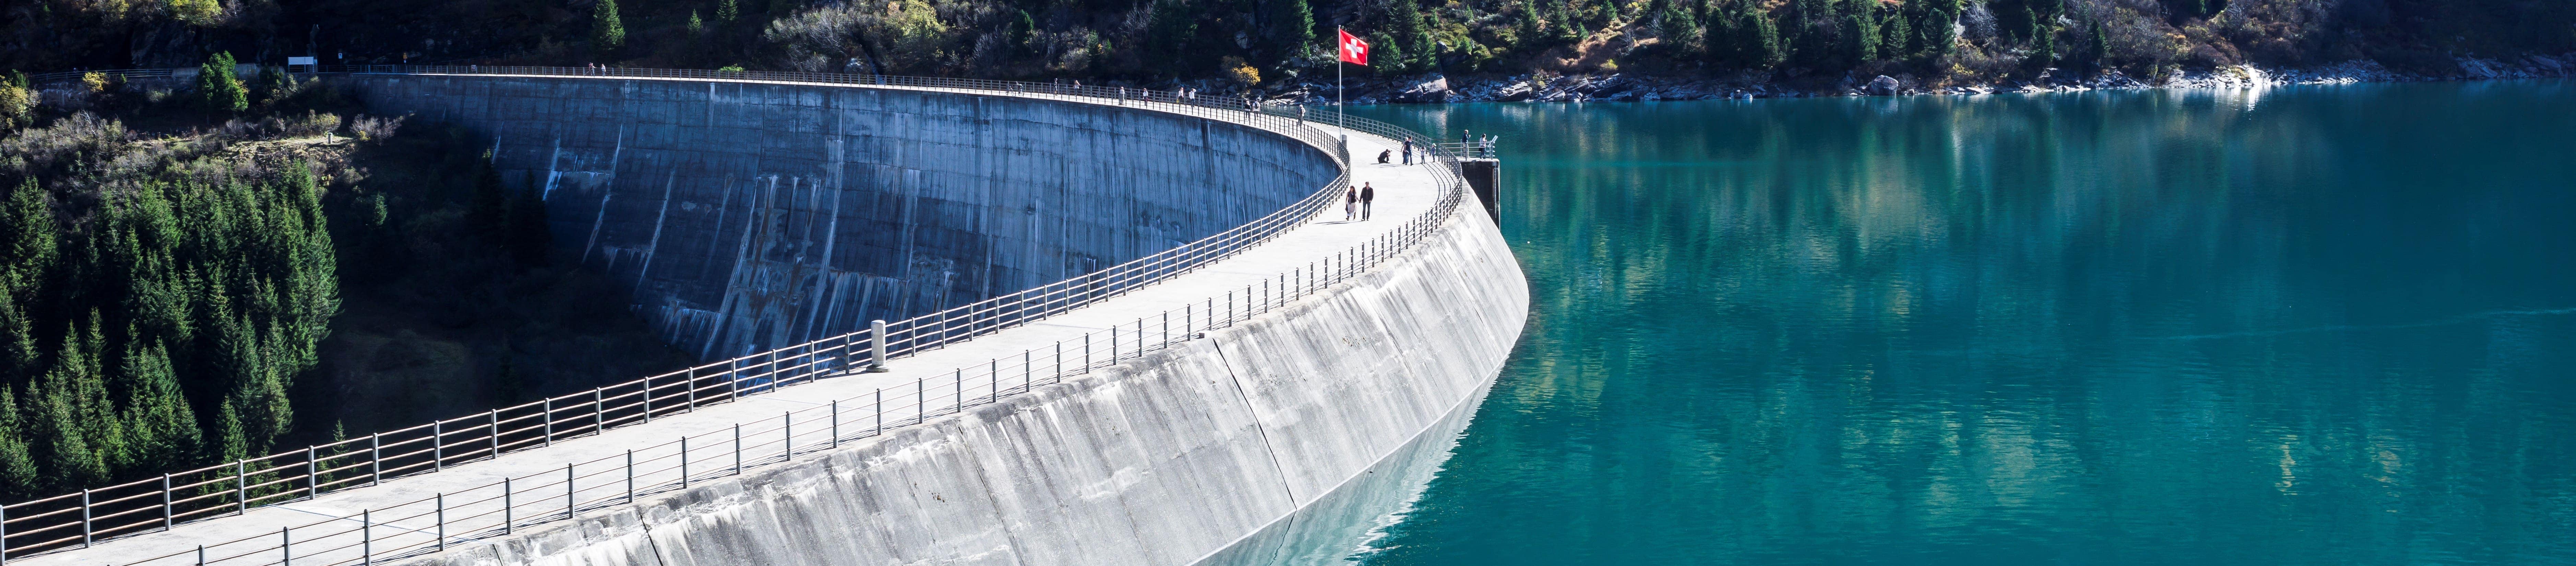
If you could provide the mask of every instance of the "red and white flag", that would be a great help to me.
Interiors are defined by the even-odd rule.
[[[1337,30],[1339,34],[1339,61],[1366,66],[1369,46],[1366,42],[1346,31]]]

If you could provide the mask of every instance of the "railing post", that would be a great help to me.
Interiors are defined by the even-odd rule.
[[[684,387],[686,398],[687,408],[693,410],[696,405],[696,398],[695,373],[696,367],[691,367],[686,370],[688,379]]]
[[[871,437],[881,435],[884,427],[884,421],[883,388],[879,388],[874,391],[874,401],[872,406],[874,414],[874,424],[871,431]]]
[[[680,459],[679,470],[680,468],[680,485],[683,489],[687,489],[690,484],[688,449],[688,437],[684,435],[679,439]]]
[[[163,528],[168,529],[174,526],[175,520],[175,507],[171,485],[171,474],[164,473],[162,479],[162,504],[164,513]],[[4,534],[6,530],[0,530],[0,534]],[[0,536],[0,540],[5,540],[5,536]]]
[[[836,449],[840,442],[838,400],[836,399],[829,402],[830,422],[830,437],[831,435],[830,447]]]
[[[319,496],[318,487],[319,479],[316,447],[309,445],[306,451],[306,472],[308,498]]]
[[[640,388],[641,406],[641,416],[642,422],[649,423],[653,415],[651,402],[653,396],[652,391],[651,378],[649,376],[642,381]]]
[[[281,527],[281,544],[282,566],[292,566],[291,531],[291,527]]]
[[[246,513],[248,508],[247,489],[246,459],[237,461],[236,468],[236,488],[237,512]]]
[[[382,469],[381,464],[381,433],[370,433],[370,461],[371,465],[370,474],[370,486],[380,485]]]
[[[488,414],[488,429],[490,441],[491,455],[495,460],[501,453],[501,430],[498,426],[498,409],[493,409]]]
[[[435,548],[443,552],[447,539],[445,535],[447,523],[445,519],[444,493],[439,493],[434,496],[435,514]]]
[[[554,439],[554,417],[552,409],[552,398],[545,398],[542,405],[542,421],[544,438],[543,445],[550,446]]]
[[[81,508],[82,548],[89,548],[93,541],[91,490],[84,488],[81,492]]]
[[[604,433],[606,416],[604,402],[604,387],[594,389],[593,410],[594,432]]]
[[[632,504],[635,496],[634,481],[634,451],[630,449],[625,452],[625,503]]]
[[[362,510],[361,518],[362,550],[362,564],[372,565],[372,529],[371,510]]]
[[[566,476],[566,486],[567,520],[574,518],[577,510],[577,498],[575,464],[567,463],[565,468]]]
[[[732,443],[733,451],[733,467],[730,475],[740,475],[742,466],[742,454],[741,425],[737,423],[732,426],[733,434],[733,439]]]
[[[433,471],[443,471],[443,420],[434,420],[432,441],[433,447]]]
[[[513,491],[512,478],[504,477],[503,485],[504,491],[502,496],[504,521],[502,526],[504,534],[513,534],[515,519],[514,518]]]

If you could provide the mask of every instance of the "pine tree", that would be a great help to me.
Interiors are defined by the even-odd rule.
[[[591,33],[591,47],[595,52],[607,53],[622,47],[626,37],[615,0],[598,0],[594,7],[593,27]]]
[[[1915,47],[1908,44],[1914,40],[1914,34],[1910,26],[1911,20],[1902,9],[1887,12],[1883,19],[1882,36],[1880,47],[1880,56],[1890,59],[1897,59],[1909,56],[1916,51]]]
[[[697,11],[693,9],[689,12],[689,17],[686,24],[686,29],[689,36],[693,38],[702,35],[704,31],[704,24]]]
[[[12,386],[0,383],[0,500],[17,501],[42,495],[36,489],[39,480],[38,469],[29,449],[25,428],[20,417],[22,411]]]
[[[218,439],[207,446],[210,450],[209,456],[216,462],[230,462],[245,459],[250,452],[247,432],[242,425],[239,412],[228,398],[220,403],[215,424]]]
[[[1849,13],[1844,16],[1846,21],[1844,33],[1845,43],[1849,46],[1850,56],[1855,63],[1875,60],[1879,58],[1879,47],[1880,33],[1874,1],[1853,2]]]
[[[2090,24],[2087,44],[2086,55],[2088,62],[2096,73],[2109,67],[2110,57],[2106,29],[2100,21],[2096,20]]]
[[[739,9],[737,0],[719,0],[715,14],[716,20],[719,24],[729,24],[735,21],[739,16]]]
[[[1266,18],[1265,31],[1267,59],[1274,68],[1290,60],[1313,46],[1316,40],[1312,10],[1307,0],[1266,0],[1266,6],[1270,8]]]
[[[246,85],[235,75],[236,60],[227,52],[218,52],[209,58],[200,68],[197,83],[198,91],[204,107],[213,112],[227,114],[243,111],[248,108],[249,97]]]
[[[1403,72],[1417,72],[1427,70],[1435,66],[1438,53],[1432,40],[1426,30],[1425,18],[1415,0],[1386,0],[1390,8],[1390,14],[1393,26],[1392,35],[1395,41],[1403,45],[1398,54],[1390,57],[1396,68]]]
[[[1516,48],[1523,45],[1542,45],[1545,34],[1546,22],[1535,0],[1519,0],[1516,40]]]
[[[1963,7],[1961,0],[1930,0],[1920,14],[1921,19],[1913,26],[1920,38],[1921,54],[1928,58],[1937,58],[1951,53],[1955,47],[1957,39],[1955,25]]]
[[[197,422],[182,393],[165,347],[157,342],[147,347],[131,349],[124,362],[123,372],[133,384],[127,405],[129,429],[133,433],[136,459],[143,467],[167,467],[196,460],[202,449],[198,446],[202,441]]]

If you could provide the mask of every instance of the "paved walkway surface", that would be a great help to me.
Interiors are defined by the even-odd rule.
[[[395,556],[417,556],[436,538],[437,520],[430,505],[416,502],[446,493],[446,534],[451,543],[499,529],[499,489],[487,487],[506,478],[537,476],[552,485],[520,487],[513,494],[515,520],[524,529],[548,516],[562,518],[567,497],[561,479],[568,464],[581,463],[572,498],[585,509],[618,501],[626,489],[625,469],[636,469],[638,490],[651,491],[678,483],[676,450],[666,446],[684,435],[691,438],[690,476],[700,480],[731,474],[729,451],[740,449],[752,470],[781,459],[781,437],[791,435],[799,452],[822,448],[831,441],[825,410],[839,401],[841,439],[865,436],[883,413],[894,428],[925,412],[933,417],[958,403],[975,404],[998,384],[1005,396],[1025,374],[1041,382],[1054,370],[1053,349],[1063,343],[1067,366],[1079,367],[1085,354],[1105,365],[1115,351],[1133,355],[1140,334],[1147,341],[1164,340],[1164,316],[1171,314],[1172,339],[1187,339],[1188,329],[1207,325],[1206,312],[1241,314],[1251,302],[1290,300],[1279,288],[1294,270],[1306,272],[1428,210],[1439,197],[1433,165],[1375,165],[1375,156],[1398,142],[1360,132],[1350,132],[1354,184],[1370,183],[1377,189],[1370,220],[1345,220],[1339,204],[1277,238],[1207,267],[1125,295],[945,348],[894,359],[888,373],[843,374],[380,485],[327,493],[318,498],[253,509],[246,514],[179,525],[171,530],[106,541],[85,549],[10,560],[11,565],[196,564],[199,544],[216,564],[278,564],[281,528],[294,527],[295,564],[357,564],[366,550],[361,529],[379,562]],[[793,418],[794,429],[780,431],[781,413],[806,411]],[[739,424],[747,437],[734,445],[730,432]],[[631,468],[621,460],[633,448],[638,463]],[[1318,123],[1311,126],[1339,136],[1343,132]],[[355,515],[375,509],[363,526]],[[304,527],[318,522],[346,527]]]

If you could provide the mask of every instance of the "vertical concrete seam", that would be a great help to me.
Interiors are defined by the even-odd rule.
[[[1223,367],[1228,371],[1228,382],[1233,385],[1237,395],[1237,400],[1253,420],[1255,430],[1261,437],[1265,454],[1273,465],[1275,477],[1279,479],[1281,489],[1292,505],[1292,509],[1303,506],[1292,486],[1288,484],[1284,466],[1279,460],[1279,451],[1269,438],[1268,425],[1262,421],[1260,414],[1250,401],[1238,371],[1234,368],[1234,364],[1212,340],[1209,349],[1217,355]]]

